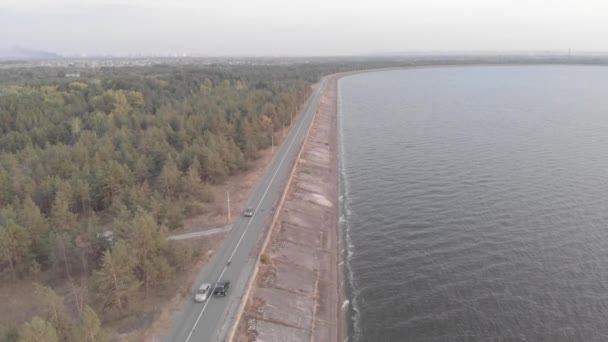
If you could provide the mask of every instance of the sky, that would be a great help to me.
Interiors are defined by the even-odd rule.
[[[21,47],[51,51],[66,55],[160,55],[183,54],[206,56],[306,56],[361,55],[406,52],[460,52],[555,51],[608,52],[608,0],[370,0],[0,0],[0,48]]]

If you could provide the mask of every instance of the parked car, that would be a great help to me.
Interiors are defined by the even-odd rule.
[[[246,217],[252,217],[254,213],[254,209],[251,207],[250,207],[245,210],[243,215]]]
[[[219,296],[226,296],[229,290],[230,286],[230,281],[222,281],[217,284],[214,290],[214,295]]]
[[[195,293],[194,300],[196,302],[203,302],[207,300],[209,296],[211,285],[208,283],[203,283]]]

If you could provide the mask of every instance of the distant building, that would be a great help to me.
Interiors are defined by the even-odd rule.
[[[66,72],[65,77],[75,78],[79,78],[80,77],[80,73],[78,72],[74,72],[72,73],[67,73]]]

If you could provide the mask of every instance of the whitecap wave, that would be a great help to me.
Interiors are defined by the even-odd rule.
[[[345,243],[345,249],[343,250],[345,275],[346,285],[349,290],[351,298],[344,301],[342,310],[349,309],[351,313],[348,317],[350,318],[350,324],[352,328],[351,335],[345,340],[357,342],[361,340],[360,313],[357,303],[357,294],[356,285],[351,264],[352,257],[354,253],[354,246],[351,239],[349,219],[352,214],[350,207],[349,189],[350,185],[345,168],[346,159],[344,151],[344,141],[342,133],[342,111],[340,87],[338,81],[338,104],[337,109],[338,113],[339,154],[338,152],[340,183],[340,214],[339,221],[343,229],[343,236]]]

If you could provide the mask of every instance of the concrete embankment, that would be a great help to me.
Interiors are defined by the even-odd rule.
[[[294,170],[284,199],[272,228],[270,239],[263,253],[265,263],[261,264],[234,336],[234,341],[342,341],[343,325],[340,309],[342,300],[340,263],[340,235],[338,225],[338,172],[337,149],[336,76],[329,76],[326,82],[326,87],[313,123]]]

